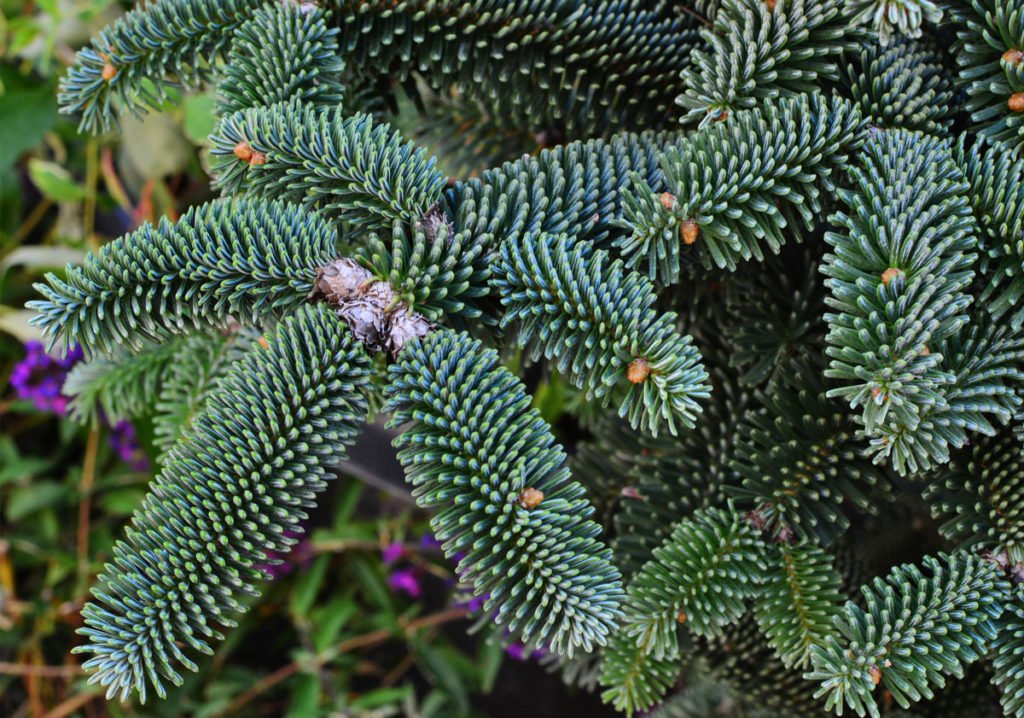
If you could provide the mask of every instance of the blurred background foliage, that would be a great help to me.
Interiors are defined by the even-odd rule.
[[[482,625],[469,635],[474,605],[431,538],[425,517],[399,492],[384,493],[342,475],[309,522],[307,536],[285,562],[268,568],[275,576],[219,650],[166,701],[141,705],[109,703],[87,682],[70,651],[79,641],[80,611],[97,574],[154,473],[151,423],[81,426],[69,420],[59,386],[77,358],[48,356],[28,323],[24,303],[33,296],[33,282],[144,222],[176,214],[213,196],[204,170],[206,137],[214,125],[214,101],[210,93],[171,98],[162,112],[125,120],[119,133],[92,138],[77,134],[75,119],[57,114],[56,82],[79,46],[128,7],[109,0],[0,0],[0,437],[0,715],[11,718],[81,716],[437,716],[570,715],[600,715],[608,712],[593,695],[569,693],[544,657],[527,656]],[[484,148],[459,145],[443,128],[451,126],[428,114],[416,117],[416,135],[449,156],[449,170],[462,174],[479,170],[464,161]],[[486,154],[513,157],[536,148],[542,137],[473,137],[472,142],[488,142]],[[555,421],[563,401],[560,386],[542,382],[535,393],[542,411]],[[380,443],[369,451],[391,452]]]

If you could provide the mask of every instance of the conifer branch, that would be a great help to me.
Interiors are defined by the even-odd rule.
[[[34,322],[54,343],[61,339],[66,347],[77,342],[88,356],[110,355],[123,346],[138,351],[147,341],[160,342],[175,334],[227,326],[230,317],[250,325],[301,305],[312,289],[317,268],[335,256],[336,233],[324,220],[283,203],[241,200],[237,202],[215,202],[190,209],[175,224],[163,218],[157,226],[148,224],[102,247],[97,253],[88,255],[80,268],[69,266],[63,280],[52,274],[46,275],[47,284],[36,284],[37,290],[46,298],[26,305],[40,312]]]
[[[681,521],[667,540],[654,551],[654,558],[644,566],[629,585],[623,630],[645,652],[653,653],[658,659],[678,656],[679,649],[676,631],[678,624],[683,623],[692,634],[703,636],[719,636],[723,627],[739,619],[746,610],[745,600],[757,594],[765,572],[765,547],[756,528],[735,511],[712,508],[696,512],[691,518]]]
[[[838,173],[847,167],[848,155],[865,140],[865,124],[858,108],[842,100],[814,94],[766,102],[761,109],[736,114],[731,121],[688,136],[666,150],[660,161],[667,192],[661,193],[638,177],[633,177],[632,188],[626,193],[623,224],[632,234],[614,242],[630,268],[638,268],[664,285],[677,283],[685,264],[699,261],[703,266],[735,269],[739,261],[765,258],[765,249],[776,254],[791,235],[815,226],[822,210],[821,191],[834,192]]]
[[[368,115],[345,116],[339,107],[320,111],[314,105],[294,100],[243,110],[224,118],[212,138],[211,161],[220,189],[227,194],[236,193],[288,201],[311,210],[315,209],[334,222],[344,223],[353,236],[370,228],[389,227],[394,219],[412,223],[422,218],[438,199],[447,180],[424,150],[405,140],[387,125],[375,124]]]
[[[696,399],[708,397],[707,375],[691,337],[680,336],[674,328],[674,314],[657,315],[653,287],[640,275],[625,271],[620,261],[609,262],[606,253],[566,238],[541,234],[525,236],[520,243],[503,242],[492,282],[506,309],[503,326],[515,325],[516,340],[534,359],[541,355],[553,360],[569,381],[585,390],[586,395],[609,402],[615,389],[625,389],[619,412],[634,427],[656,434],[663,421],[673,435],[678,432],[677,423],[692,429],[700,409]]]
[[[531,409],[522,384],[498,363],[497,353],[465,335],[440,329],[408,345],[391,368],[387,394],[392,427],[413,422],[395,442],[419,506],[436,510],[430,523],[447,556],[463,553],[458,572],[485,599],[484,612],[529,644],[570,656],[580,648],[588,652],[605,643],[621,613],[621,577],[611,562],[611,552],[596,539],[601,527],[587,518],[594,512],[581,485],[569,479],[564,453],[535,409]]]
[[[933,686],[943,687],[947,675],[962,675],[963,666],[983,657],[996,634],[996,621],[1002,612],[1009,588],[991,561],[964,553],[924,558],[925,572],[912,563],[895,567],[885,579],[880,578],[862,589],[866,605],[864,609],[849,601],[836,625],[846,640],[830,639],[825,647],[814,647],[813,660],[814,670],[805,677],[822,683],[816,695],[827,697],[827,708],[841,715],[844,704],[861,716],[879,717],[881,713],[872,693],[876,684],[883,683],[896,703],[906,709],[912,702],[933,696]]]
[[[682,71],[686,92],[677,98],[677,103],[686,108],[688,121],[700,121],[702,127],[714,122],[726,121],[739,110],[752,108],[762,100],[818,91],[822,80],[838,80],[838,62],[842,53],[855,50],[861,34],[852,21],[852,3],[841,0],[725,0],[716,15],[714,27],[701,32],[707,46],[693,50],[693,61]]]
[[[339,55],[337,40],[338,30],[327,25],[329,14],[311,5],[302,5],[286,0],[266,5],[255,12],[252,18],[242,23],[234,35],[226,63],[217,83],[219,114],[225,115],[248,108],[271,105],[294,98],[299,101],[319,107],[340,106],[345,92],[340,80],[344,65]]]
[[[211,642],[221,638],[218,626],[234,626],[234,616],[245,609],[241,596],[259,594],[252,585],[264,576],[255,566],[270,553],[285,551],[296,539],[292,538],[314,497],[324,489],[329,467],[341,462],[364,420],[369,362],[365,353],[329,308],[306,306],[285,318],[267,341],[267,348],[250,351],[225,377],[186,439],[169,452],[165,467],[139,511],[94,592],[95,600],[84,608],[85,625],[81,632],[90,642],[75,651],[92,655],[83,667],[94,672],[91,680],[107,687],[109,696],[125,697],[136,690],[144,702],[150,687],[163,698],[166,683],[181,685],[180,667],[197,670],[188,652],[212,653]]]
[[[192,89],[211,75],[216,59],[225,52],[235,30],[266,4],[266,0],[174,0],[151,3],[131,11],[100,33],[90,45],[78,52],[74,64],[62,80],[59,99],[63,113],[81,113],[80,131],[97,133],[116,125],[118,113],[126,110],[139,114],[147,108],[158,108],[168,97],[168,88],[175,82]]]
[[[859,412],[867,435],[874,438],[882,430],[914,432],[925,409],[945,401],[944,394],[955,377],[943,369],[939,343],[957,332],[968,320],[966,309],[972,300],[966,290],[972,278],[977,227],[965,195],[967,186],[950,155],[948,144],[929,136],[898,130],[879,133],[864,147],[857,166],[850,170],[854,188],[839,192],[848,209],[830,218],[843,233],[827,233],[826,240],[836,251],[826,256],[822,271],[832,295],[825,300],[834,311],[825,315],[830,325],[827,354],[833,359],[825,375],[840,380],[844,385],[829,392],[829,397],[843,397]]]

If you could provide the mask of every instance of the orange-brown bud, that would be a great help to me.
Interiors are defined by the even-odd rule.
[[[233,151],[236,157],[245,162],[249,162],[252,158],[253,154],[253,150],[247,141],[243,140],[236,144]]]
[[[680,233],[683,243],[690,246],[696,242],[699,234],[699,226],[694,220],[686,220],[680,224]]]
[[[644,358],[637,358],[630,362],[627,368],[626,374],[629,381],[634,384],[638,384],[644,382],[649,375],[650,371],[649,362]]]
[[[891,267],[882,272],[881,279],[885,286],[888,286],[891,281],[897,277],[903,275],[903,271],[900,269]]]
[[[528,487],[522,491],[517,500],[519,506],[527,510],[531,510],[539,505],[544,500],[544,493],[541,491],[532,487]]]
[[[674,206],[676,201],[676,196],[668,192],[664,192],[659,195],[659,200],[662,206],[667,210],[671,210]]]
[[[1024,92],[1017,92],[1010,96],[1007,104],[1010,110],[1014,112],[1020,113],[1024,112]]]

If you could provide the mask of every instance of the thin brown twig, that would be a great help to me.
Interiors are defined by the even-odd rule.
[[[76,665],[47,665],[23,663],[0,662],[0,674],[7,675],[26,676],[30,675],[45,678],[72,678],[80,676],[84,673],[81,667]]]
[[[285,665],[256,682],[253,686],[233,700],[218,716],[222,716],[236,711],[259,695],[298,672],[304,667],[310,666],[318,668],[341,654],[358,649],[376,645],[389,639],[394,635],[394,631],[387,629],[379,629],[341,642],[336,645],[321,652],[308,661],[295,660]],[[468,615],[468,609],[459,607],[450,609],[409,621],[401,627],[405,636],[410,637],[421,629],[464,618]]]
[[[80,488],[81,498],[79,505],[77,540],[77,557],[79,577],[83,581],[87,578],[89,571],[89,541],[91,502],[91,497],[94,480],[96,463],[96,457],[98,449],[99,429],[93,428],[88,435],[83,465],[82,476]]]
[[[44,715],[43,718],[65,718],[95,699],[103,695],[98,691],[88,692],[79,693],[69,698]]]

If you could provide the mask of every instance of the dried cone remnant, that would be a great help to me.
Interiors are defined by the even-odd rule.
[[[903,271],[897,268],[890,267],[883,272],[881,276],[881,280],[885,286],[888,286],[893,279],[903,275]]]
[[[1002,56],[1002,60],[1012,65],[1020,65],[1024,60],[1024,50],[1014,48],[1006,51]]]
[[[627,368],[626,374],[629,381],[634,384],[638,384],[644,382],[649,375],[650,371],[649,362],[644,358],[637,358],[630,362]]]
[[[346,321],[355,336],[373,350],[380,351],[387,350],[395,357],[409,340],[425,336],[432,326],[425,318],[411,310],[407,303],[401,300],[388,282],[375,280],[370,272],[351,259],[340,259],[319,269],[314,294],[336,307],[340,316]]]
[[[699,226],[695,221],[688,219],[681,223],[680,228],[680,235],[684,244],[689,246],[696,242],[699,234]]]
[[[1008,106],[1011,111],[1019,113],[1024,113],[1024,92],[1019,92],[1012,94],[1008,101]]]
[[[664,209],[668,210],[672,210],[675,205],[676,201],[676,197],[672,194],[668,192],[664,192],[659,195],[659,200]]]
[[[544,493],[541,491],[532,487],[528,487],[521,492],[517,500],[520,507],[527,510],[531,510],[537,507],[544,499]]]

